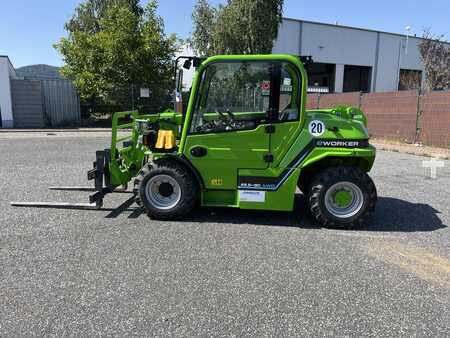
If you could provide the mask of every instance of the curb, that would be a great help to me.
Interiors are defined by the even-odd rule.
[[[394,144],[383,142],[378,142],[374,140],[370,143],[375,146],[379,150],[408,154],[412,155],[428,157],[437,158],[448,160],[450,160],[450,149],[441,148],[435,147],[423,146],[425,147],[416,147],[415,145],[407,144]]]

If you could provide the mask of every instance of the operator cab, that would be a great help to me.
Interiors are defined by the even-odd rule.
[[[296,120],[298,116],[297,99],[292,95],[293,89],[291,76],[288,72],[286,64],[275,65],[265,62],[217,62],[208,66],[202,75],[200,88],[197,95],[195,108],[190,128],[190,133],[205,133],[255,129],[258,125],[268,123],[271,118],[276,117],[268,114],[271,103],[271,95],[275,94],[271,84],[276,82],[275,78],[281,75],[282,81],[278,90],[280,110],[278,120]]]
[[[182,152],[185,157],[200,173],[206,188],[214,190],[230,190],[237,189],[240,176],[244,175],[242,170],[250,169],[261,170],[278,165],[292,140],[301,131],[303,82],[305,78],[301,64],[297,57],[278,55],[264,55],[260,56],[221,56],[209,58],[197,68],[190,96],[189,105],[185,117],[182,144]],[[218,180],[217,171],[222,172]]]
[[[200,84],[195,96],[195,103],[188,134],[224,132],[255,129],[258,125],[286,121],[294,121],[299,119],[300,91],[300,77],[293,65],[286,62],[250,61],[223,61],[209,63],[200,76]],[[204,59],[186,57],[179,57],[186,58],[182,68],[190,69],[192,62],[197,68]],[[182,69],[177,73],[177,85],[176,98],[181,98]],[[180,111],[179,107],[175,110]]]

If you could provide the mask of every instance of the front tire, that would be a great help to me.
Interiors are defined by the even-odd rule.
[[[134,192],[136,203],[143,208],[151,218],[162,220],[180,219],[190,213],[195,206],[197,199],[197,184],[192,174],[184,167],[180,164],[163,160],[148,163],[141,169],[134,182]]]
[[[307,197],[309,210],[314,220],[325,227],[332,228],[356,228],[362,226],[373,211],[374,211],[377,199],[377,193],[374,183],[368,175],[357,167],[343,167],[337,167],[329,168],[320,173],[314,178],[312,183],[309,188]]]

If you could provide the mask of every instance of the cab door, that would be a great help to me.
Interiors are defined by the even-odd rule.
[[[203,70],[193,109],[190,115],[190,125],[183,152],[200,174],[207,189],[237,190],[237,177],[239,169],[266,169],[269,164],[265,158],[270,149],[269,141],[270,135],[266,130],[269,123],[268,114],[272,92],[270,83],[273,76],[272,63],[260,61],[222,61],[212,63]]]
[[[287,152],[301,131],[301,107],[302,79],[301,74],[297,67],[290,63],[286,62],[281,62],[277,67],[273,75],[273,84],[274,88],[272,91],[272,125],[270,137],[270,153],[272,158],[271,167],[278,167]]]

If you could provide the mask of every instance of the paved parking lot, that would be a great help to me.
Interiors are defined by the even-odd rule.
[[[371,223],[360,231],[339,231],[316,228],[303,214],[304,200],[298,195],[296,213],[273,213],[218,209],[197,210],[191,217],[181,222],[165,222],[151,221],[139,211],[126,194],[106,198],[105,211],[88,211],[13,208],[8,205],[11,200],[39,200],[86,201],[87,193],[49,192],[46,187],[53,185],[85,185],[85,171],[91,167],[95,150],[104,148],[109,140],[103,137],[62,138],[51,135],[37,138],[0,138],[0,336],[31,335],[215,335],[305,335],[450,336],[450,161],[438,171],[437,179],[429,179],[429,169],[421,167],[424,157],[380,151],[372,174],[380,196],[376,213]]]

